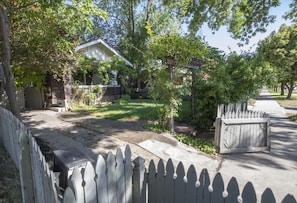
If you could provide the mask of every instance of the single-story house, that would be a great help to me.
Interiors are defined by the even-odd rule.
[[[76,47],[75,51],[80,53],[88,58],[93,59],[94,59],[99,62],[102,62],[110,60],[115,56],[119,57],[120,59],[124,61],[127,66],[133,67],[133,64],[125,58],[117,51],[106,43],[106,42],[99,38],[99,39],[88,42],[80,45],[81,46]],[[92,70],[91,73],[84,73],[83,80],[84,81],[79,81],[84,85],[97,85],[101,83],[95,78],[97,77],[96,72]],[[116,85],[118,83],[115,81],[110,81],[110,84]],[[117,73],[113,71],[112,74],[113,74],[115,78]]]
[[[68,106],[75,93],[78,93],[82,98],[91,90],[90,85],[99,85],[98,80],[95,80],[96,76],[93,72],[88,74],[83,73],[82,81],[80,81],[80,85],[75,87],[81,90],[79,94],[76,88],[74,92],[73,79],[71,75],[66,76],[66,81],[60,80],[56,80],[52,75],[48,74],[46,78],[46,83],[44,89],[42,90],[37,89],[32,85],[25,88],[25,96],[26,108],[40,109],[46,107],[54,107],[59,110],[63,111],[68,108]],[[86,57],[95,59],[97,61],[102,61],[111,60],[113,56],[117,56],[125,62],[127,66],[133,66],[131,62],[130,62],[121,55],[114,49],[101,39],[97,39],[83,44],[75,48],[75,51],[80,53]],[[118,98],[114,95],[121,95],[121,87],[113,83],[112,87],[108,86],[101,87],[104,91],[101,95],[101,99],[104,97],[108,97],[108,100],[112,100]],[[112,95],[109,97],[107,96]]]

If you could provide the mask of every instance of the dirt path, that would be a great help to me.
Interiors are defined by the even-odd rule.
[[[69,149],[69,148],[77,150],[81,152],[94,161],[97,159],[98,154],[102,154],[104,156],[109,152],[116,153],[117,148],[121,148],[123,152],[127,144],[131,147],[132,155],[132,159],[134,159],[138,156],[140,156],[146,160],[147,165],[151,159],[158,161],[160,158],[136,144],[148,139],[163,139],[167,139],[153,132],[144,130],[141,123],[137,122],[125,123],[96,118],[92,116],[84,114],[79,114],[68,112],[64,113],[60,113],[52,111],[42,110],[38,110],[36,111],[29,111],[22,113],[23,121],[32,133],[44,146],[48,146],[51,150],[62,149]],[[169,139],[166,141],[174,145],[175,143]]]

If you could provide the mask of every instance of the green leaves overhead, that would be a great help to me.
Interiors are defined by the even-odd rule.
[[[91,18],[93,16],[99,16],[102,18],[107,18],[107,13],[96,7],[91,0],[74,0],[65,2],[63,1],[9,1],[10,4],[7,3],[10,11],[9,16],[11,28],[12,66],[14,70],[18,85],[25,85],[30,81],[41,87],[42,83],[42,78],[48,73],[58,77],[62,77],[67,73],[71,72],[74,67],[78,65],[78,58],[74,52],[74,48],[79,44],[79,38],[92,30],[93,24]],[[35,77],[39,74],[39,78]]]
[[[188,65],[193,58],[199,59],[197,58],[202,59],[205,55],[207,51],[206,47],[199,38],[195,38],[188,36],[184,37],[175,33],[171,33],[169,34],[153,37],[149,43],[150,54],[151,52],[153,58],[162,60],[165,64],[167,59],[172,59],[178,65]]]
[[[182,7],[176,8],[179,9],[186,10],[186,12],[180,12],[185,14],[185,21],[189,23],[189,28],[192,32],[196,33],[205,21],[212,30],[218,30],[222,26],[227,26],[228,30],[232,33],[233,37],[243,40],[247,40],[258,32],[265,32],[268,24],[275,21],[275,15],[269,15],[270,8],[278,6],[281,0],[204,0],[194,1],[184,0],[180,3]],[[164,1],[167,5],[173,4],[177,1]]]

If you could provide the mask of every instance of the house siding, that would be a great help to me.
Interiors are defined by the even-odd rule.
[[[104,61],[109,59],[113,57],[114,54],[104,46],[102,44],[99,44],[88,47],[87,49],[83,54],[89,58],[94,58],[99,61]]]

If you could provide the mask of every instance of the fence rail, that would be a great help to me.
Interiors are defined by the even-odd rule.
[[[4,146],[6,150],[9,154],[20,173],[20,177],[22,196],[23,202],[33,203],[31,202],[49,203],[58,202],[58,198],[55,186],[55,177],[53,173],[49,168],[48,164],[46,163],[45,158],[41,152],[39,147],[37,143],[30,133],[22,123],[9,111],[0,107],[0,141]]]
[[[244,104],[240,104],[220,105],[218,108],[218,114],[215,123],[215,138],[214,142],[218,149],[219,153],[247,152],[264,151],[270,149],[270,120],[269,115],[261,112],[255,112],[247,111],[245,103]]]
[[[207,169],[203,169],[199,175],[192,164],[186,172],[182,162],[175,168],[170,158],[165,165],[162,159],[155,165],[154,161],[150,161],[148,171],[145,168],[143,159],[139,157],[131,163],[131,152],[128,145],[125,151],[125,157],[123,157],[121,150],[117,149],[116,157],[110,153],[105,161],[100,154],[94,168],[90,162],[82,172],[76,168],[69,180],[70,186],[66,188],[63,201],[65,203],[71,202],[75,203],[82,202],[126,203],[144,203],[148,202],[157,203],[193,203],[197,202],[202,203],[229,203],[242,202],[255,203],[259,200],[263,203],[276,203],[274,195],[270,188],[266,189],[259,199],[258,199],[253,185],[250,181],[246,184],[241,193],[235,177],[231,178],[226,187],[220,173],[217,173],[213,180],[210,179]],[[283,199],[282,203],[296,203],[295,197],[289,194]]]

